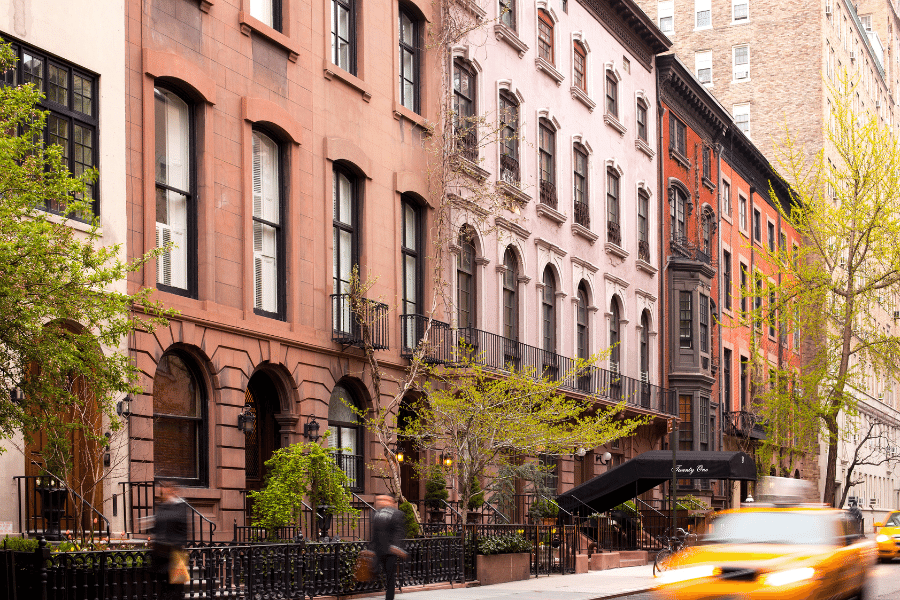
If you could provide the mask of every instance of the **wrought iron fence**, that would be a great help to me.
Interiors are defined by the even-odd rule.
[[[650,262],[650,251],[649,242],[646,240],[640,240],[638,243],[638,258],[646,262]]]
[[[761,440],[766,439],[765,421],[757,415],[748,411],[734,411],[725,413],[725,433],[729,435]]]
[[[343,345],[354,346],[361,346],[367,342],[365,338],[367,331],[372,347],[377,350],[387,349],[389,345],[388,324],[389,307],[383,303],[362,299],[359,311],[355,313],[351,308],[351,294],[331,294],[332,307],[333,329],[332,340]]]
[[[124,507],[125,533],[129,535],[148,535],[151,531],[154,511],[155,481],[127,481],[121,482]],[[188,539],[190,543],[209,543],[213,541],[216,528],[216,524],[206,517],[189,503],[185,501],[188,511]]]
[[[451,335],[450,325],[432,318],[426,346],[423,350],[422,358],[426,363],[441,364],[451,361],[451,349],[450,343]],[[409,359],[418,348],[428,327],[428,317],[416,314],[400,315],[401,323],[401,357]]]
[[[456,132],[457,142],[460,154],[467,160],[474,162],[478,161],[478,142],[474,124],[465,126],[458,126]]]
[[[556,190],[555,186],[552,182],[545,180],[540,180],[540,202],[545,205],[555,210],[557,209],[558,205]]]
[[[607,241],[621,247],[621,227],[619,222],[610,220],[607,223]]]
[[[575,201],[574,206],[574,217],[575,223],[586,228],[590,228],[590,216],[588,203]]]
[[[50,475],[41,476],[13,476],[17,490],[19,531],[32,536],[41,535],[50,540],[62,539],[65,531],[70,531],[77,538],[110,536],[110,521],[87,500],[57,477]]]

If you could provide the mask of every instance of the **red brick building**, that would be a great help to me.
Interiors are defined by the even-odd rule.
[[[741,314],[758,308],[765,315],[774,276],[767,266],[763,251],[800,244],[796,232],[783,222],[769,195],[770,185],[785,208],[790,198],[789,190],[765,158],[733,122],[729,114],[675,55],[658,57],[661,161],[660,188],[669,204],[662,206],[661,261],[664,271],[660,291],[664,341],[661,359],[666,387],[676,391],[679,405],[678,450],[744,450],[752,453],[765,432],[753,409],[754,393],[769,383],[767,368],[800,367],[798,340],[773,318],[754,323]],[[679,492],[705,495],[716,507],[738,502],[746,496],[746,487],[730,491],[720,482],[697,479],[680,481]],[[777,473],[815,478],[815,468],[808,468],[803,459],[786,449],[773,459]]]

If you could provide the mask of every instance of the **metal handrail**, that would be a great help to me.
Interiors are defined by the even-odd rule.
[[[366,501],[358,496],[355,492],[351,492],[352,496],[358,501],[363,503],[364,504],[371,510],[375,510],[374,506],[371,505]]]
[[[17,491],[21,488],[17,480],[38,480],[42,478],[51,478],[55,480],[59,489],[64,489],[71,494],[81,502],[83,507],[87,507],[91,515],[96,517],[106,524],[106,537],[109,538],[111,534],[111,527],[109,519],[104,515],[89,502],[82,497],[78,492],[73,489],[64,481],[54,475],[48,474],[37,476],[14,476],[13,479],[17,481]],[[20,530],[22,529],[21,524],[21,493],[19,496],[19,520]],[[81,530],[84,534],[84,528],[82,524]],[[26,497],[27,495],[27,487],[26,489]]]
[[[491,509],[495,514],[500,516],[507,524],[510,523],[509,519],[491,503],[485,499],[484,505]]]
[[[668,516],[663,513],[654,507],[637,497],[635,497],[636,502],[637,502],[647,507],[647,508],[664,517]]]

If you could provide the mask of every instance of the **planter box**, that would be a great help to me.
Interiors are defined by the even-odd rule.
[[[478,579],[481,585],[490,585],[526,579],[530,578],[530,553],[512,553],[514,554],[476,555],[476,569]]]

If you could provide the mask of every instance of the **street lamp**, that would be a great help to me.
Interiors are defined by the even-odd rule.
[[[442,453],[440,457],[442,463],[444,467],[448,468],[452,467],[453,463],[453,459],[451,455]]]
[[[242,412],[238,416],[238,427],[240,431],[246,435],[254,433],[256,424],[256,416],[250,404],[245,404]]]
[[[400,447],[399,442],[394,442],[391,447],[391,452],[395,455],[397,462],[402,464],[405,460],[405,455],[402,448]]]
[[[131,410],[130,406],[132,399],[130,395],[126,395],[123,399],[117,402],[116,409],[117,415],[123,418],[128,418],[131,414]]]
[[[304,424],[303,429],[303,434],[310,442],[317,443],[320,438],[318,433],[320,428],[319,424],[313,415],[310,415]]]
[[[595,456],[595,461],[603,465],[607,465],[611,461],[612,457],[611,453],[607,451],[604,454]]]

